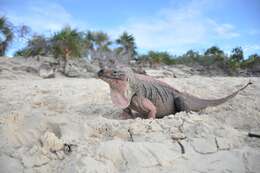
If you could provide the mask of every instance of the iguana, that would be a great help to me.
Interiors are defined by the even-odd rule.
[[[252,82],[249,82],[243,87],[239,89],[233,93],[225,97],[218,99],[202,99],[187,93],[181,92],[169,85],[163,82],[148,76],[133,73],[133,71],[128,68],[116,68],[104,68],[100,70],[97,74],[99,78],[108,83],[110,87],[110,91],[112,102],[117,106],[123,109],[123,115],[126,119],[126,117],[132,116],[132,110],[133,110],[149,118],[161,118],[167,115],[182,111],[198,111],[210,106],[215,106],[221,104],[234,97],[240,91],[246,88]]]

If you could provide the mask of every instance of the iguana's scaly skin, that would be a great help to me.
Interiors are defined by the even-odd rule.
[[[225,102],[236,95],[240,91],[246,88],[250,84],[250,82],[243,87],[238,90],[230,95],[219,99],[202,99],[191,95],[186,93],[181,92],[169,85],[161,81],[155,79],[151,77],[138,74],[134,74],[130,69],[126,68],[120,68],[122,69],[114,68],[109,68],[105,69],[101,69],[98,73],[99,77],[110,85],[111,92],[111,96],[113,103],[122,108],[123,108],[125,116],[133,114],[130,111],[133,110],[149,118],[160,118],[167,115],[182,111],[198,111],[210,106],[215,106]]]

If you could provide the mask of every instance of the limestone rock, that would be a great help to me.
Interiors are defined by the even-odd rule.
[[[80,75],[80,70],[77,64],[78,63],[76,63],[72,61],[68,61],[66,64],[64,74],[68,77],[80,77],[81,73]]]
[[[54,78],[55,76],[55,71],[53,67],[49,64],[44,63],[40,65],[39,70],[39,76],[43,78]]]
[[[65,69],[64,74],[68,77],[83,77],[88,78],[94,75],[90,73],[96,73],[98,70],[95,66],[89,63],[82,59],[78,59],[76,60],[68,60],[65,66]]]
[[[217,146],[219,150],[229,150],[231,148],[231,144],[229,143],[227,139],[221,137],[217,137],[216,140]]]
[[[166,167],[171,166],[178,157],[180,157],[180,152],[177,152],[172,150],[166,145],[158,143],[142,142],[133,143],[131,142],[124,142],[117,140],[113,140],[111,141],[105,142],[101,144],[98,150],[98,154],[102,157],[103,157],[112,161],[115,166],[122,170],[136,168],[147,168],[151,167],[162,166]]]
[[[191,142],[191,144],[196,152],[200,153],[201,154],[211,154],[217,152],[217,147],[215,141],[215,139],[213,138],[193,138]]]
[[[58,151],[63,149],[64,147],[64,142],[55,135],[54,133],[48,131],[46,132],[45,132],[43,136],[42,136],[40,140],[41,140],[42,143],[45,150],[48,151]]]

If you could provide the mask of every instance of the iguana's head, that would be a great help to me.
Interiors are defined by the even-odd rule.
[[[107,82],[107,83],[112,84],[116,82],[114,81],[127,81],[128,78],[127,73],[126,71],[122,69],[110,68],[104,68],[100,70],[97,74],[99,78]]]
[[[122,107],[120,108],[125,108],[129,106],[132,96],[133,95],[130,87],[129,86],[129,79],[131,75],[131,71],[130,71],[126,68],[103,68],[97,73],[98,77],[109,84],[111,93],[111,98],[113,103],[117,106]]]

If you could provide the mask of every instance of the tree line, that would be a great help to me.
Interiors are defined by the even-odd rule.
[[[201,65],[207,67],[214,65],[223,69],[228,69],[231,71],[235,71],[240,68],[250,68],[255,64],[260,64],[260,57],[258,54],[254,54],[250,55],[246,58],[245,58],[243,50],[241,47],[237,47],[233,48],[230,55],[227,54],[217,46],[212,46],[202,53],[192,50],[188,50],[187,52],[182,55],[178,56],[174,56],[166,52],[150,51],[146,54],[139,56],[139,61],[148,62],[152,64],[165,64],[169,65],[176,64],[183,64],[191,66],[195,64]]]
[[[86,58],[93,61],[96,60],[103,60],[109,57],[117,57],[120,59],[124,59],[126,63],[130,63],[133,59],[139,63],[144,63],[153,65],[164,64],[168,65],[177,64],[184,64],[188,65],[199,64],[205,66],[215,65],[233,70],[240,68],[249,68],[256,63],[260,63],[260,56],[257,54],[253,54],[246,58],[241,47],[237,47],[233,49],[230,55],[225,54],[225,52],[216,46],[212,46],[202,53],[197,52],[193,50],[189,50],[182,55],[177,56],[163,51],[150,51],[145,54],[138,54],[134,36],[124,31],[116,40],[111,40],[107,33],[100,31],[80,31],[69,26],[67,26],[48,37],[44,36],[45,35],[34,34],[29,38],[25,47],[15,52],[15,56],[33,57],[38,55],[45,56],[53,56],[66,62],[68,59],[77,58]],[[18,27],[13,25],[4,17],[0,17],[0,56],[3,56],[16,35],[22,37],[29,33],[29,28],[25,26],[20,26]]]

